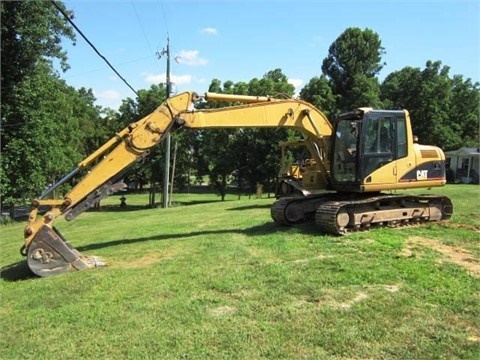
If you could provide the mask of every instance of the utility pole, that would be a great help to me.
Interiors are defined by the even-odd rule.
[[[166,151],[165,152],[165,171],[164,178],[163,195],[163,199],[162,204],[163,208],[167,208],[169,203],[169,187],[170,157],[170,152],[171,142],[170,133],[167,133],[165,140]],[[160,52],[156,52],[159,59],[165,54],[167,59],[166,76],[166,84],[167,100],[171,95],[170,67],[170,58],[169,37],[167,37],[167,47]]]

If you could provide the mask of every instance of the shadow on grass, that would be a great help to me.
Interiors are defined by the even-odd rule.
[[[263,209],[270,209],[272,206],[272,204],[264,204],[260,205],[251,205],[236,207],[226,209],[229,211],[240,211],[244,210]]]
[[[10,282],[25,280],[33,278],[38,278],[29,268],[26,260],[9,265],[5,266],[0,269],[0,278],[7,281],[12,281]]]
[[[83,246],[76,247],[77,250],[82,251],[86,251],[95,250],[108,247],[128,244],[132,244],[151,241],[158,241],[182,239],[206,235],[231,234],[243,234],[249,236],[253,236],[266,235],[274,233],[297,232],[314,235],[324,235],[312,224],[301,224],[294,227],[284,226],[279,226],[272,222],[267,222],[267,223],[246,229],[210,230],[180,233],[176,234],[155,235],[147,237],[131,238],[100,243],[96,243]]]
[[[223,200],[217,199],[219,200],[206,200],[186,201],[172,201],[172,207],[179,206],[185,206],[198,205],[211,203],[226,202],[233,201],[228,199],[221,201]]]
[[[231,234],[243,234],[249,236],[258,236],[276,233],[283,233],[287,232],[296,233],[300,233],[319,236],[324,235],[311,223],[300,224],[293,227],[287,226],[280,226],[271,221],[266,223],[245,229],[208,230],[204,231],[189,232],[174,234],[162,234],[145,237],[134,238],[110,241],[102,243],[94,243],[87,245],[75,247],[79,252],[105,248],[122,245],[126,245],[151,241],[158,241],[182,239],[206,235]],[[0,270],[0,279],[13,282],[16,281],[25,280],[39,277],[32,273],[28,266],[27,260],[4,266]]]
[[[147,205],[129,205],[122,207],[118,205],[103,205],[99,208],[93,208],[88,210],[88,212],[127,212],[136,211],[147,210],[151,210],[152,208]]]
[[[161,204],[156,204],[156,206],[152,207],[148,205],[127,205],[126,206],[114,205],[102,205],[100,208],[87,210],[93,212],[126,212],[144,210],[151,210],[156,208],[160,209],[162,208]],[[171,207],[187,206],[204,204],[221,202],[221,200],[199,200],[197,201],[173,201]],[[223,202],[231,201],[229,200],[224,200]]]

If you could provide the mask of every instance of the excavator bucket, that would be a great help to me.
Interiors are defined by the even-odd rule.
[[[27,262],[29,267],[33,273],[41,277],[59,274],[74,270],[80,270],[105,266],[108,264],[101,258],[92,256],[84,256],[77,250],[71,246],[55,228],[44,225],[37,233],[30,244],[27,254]]]

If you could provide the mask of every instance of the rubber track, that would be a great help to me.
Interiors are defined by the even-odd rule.
[[[335,200],[323,202],[317,210],[315,217],[315,222],[320,229],[327,233],[337,235],[344,235],[354,231],[364,231],[369,229],[371,225],[377,226],[381,223],[372,224],[367,224],[367,226],[357,227],[351,227],[340,228],[337,223],[337,214],[343,209],[351,211],[354,208],[360,209],[367,207],[371,207],[377,202],[393,201],[397,202],[402,200],[406,200],[410,202],[416,202],[420,203],[420,201],[436,202],[440,202],[444,204],[447,209],[449,205],[452,209],[452,203],[447,197],[435,196],[389,195],[382,195],[363,199],[339,201]],[[447,220],[452,216],[451,212],[444,212],[441,220]],[[416,222],[429,221],[424,219],[409,219]],[[400,222],[395,224],[397,226],[408,223],[405,222]],[[392,224],[388,223],[386,225],[390,226]]]
[[[290,202],[291,203],[297,198],[288,197],[284,197],[275,201],[271,208],[271,216],[272,218],[277,224],[282,225],[292,225],[292,223],[287,220],[286,215],[286,209]],[[302,200],[302,198],[299,199]]]
[[[315,222],[322,232],[337,235],[344,235],[356,231],[364,231],[369,230],[371,226],[380,226],[383,224],[377,223],[369,224],[359,227],[348,226],[345,228],[340,228],[337,223],[337,214],[343,209],[351,211],[353,207],[358,211],[367,210],[372,211],[374,208],[374,204],[378,202],[387,203],[399,202],[403,200],[410,202],[424,202],[428,203],[439,202],[444,205],[444,209],[453,208],[451,200],[446,197],[431,195],[396,195],[382,194],[374,197],[364,194],[359,194],[357,198],[347,197],[340,194],[323,195],[303,198],[297,197],[286,197],[278,199],[272,206],[271,211],[271,217],[277,224],[284,225],[294,225],[295,223],[287,219],[286,215],[288,206],[302,202],[318,202],[318,206],[314,215]],[[429,221],[422,218],[415,218],[408,221],[395,221],[395,227],[416,224],[422,222]],[[451,211],[443,213],[442,220],[448,220],[452,215]],[[312,215],[310,212],[306,212],[306,217],[300,222],[306,222],[308,215]],[[393,222],[387,222],[382,225],[393,226]]]

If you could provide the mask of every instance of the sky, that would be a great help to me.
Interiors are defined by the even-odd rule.
[[[313,77],[320,76],[323,59],[327,57],[330,46],[348,27],[369,28],[378,34],[385,52],[381,60],[386,63],[378,77],[381,81],[389,74],[408,66],[424,69],[428,60],[439,61],[450,68],[449,76],[460,75],[475,82],[480,81],[480,0],[379,0],[375,1],[347,0],[193,0],[64,0],[67,9],[74,11],[74,23],[135,90],[148,89],[154,84],[166,83],[167,57],[157,57],[166,48],[168,38],[170,49],[170,72],[173,92],[194,91],[204,94],[213,79],[236,82],[262,78],[267,72],[279,68],[296,88],[297,94]],[[63,40],[63,47],[67,52],[70,69],[61,75],[68,84],[77,88],[83,87],[92,89],[99,105],[117,110],[122,100],[128,97],[135,99],[136,95],[95,52],[78,33],[76,44]]]

